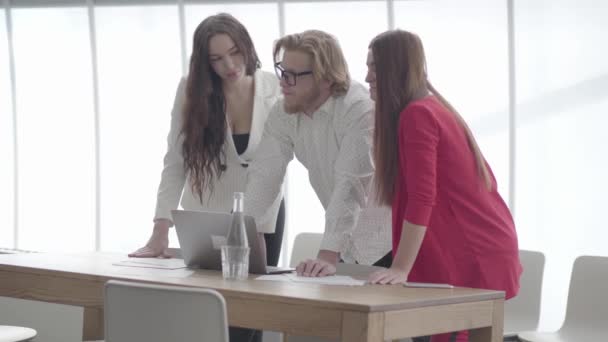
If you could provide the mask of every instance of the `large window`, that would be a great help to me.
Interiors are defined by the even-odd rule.
[[[152,230],[157,190],[163,163],[163,157],[166,150],[173,100],[181,74],[181,57],[178,12],[176,6],[137,6],[97,7],[95,12],[99,84],[101,215],[101,249],[112,251],[132,251],[144,244]]]
[[[558,328],[563,320],[571,266],[575,257],[582,254],[608,255],[608,250],[605,242],[608,238],[605,221],[605,194],[608,190],[608,181],[605,176],[608,169],[608,155],[605,151],[604,131],[608,123],[608,46],[604,43],[608,25],[608,5],[591,0],[575,1],[560,0],[548,2],[517,2],[515,19],[517,68],[517,136],[515,210],[521,247],[544,250],[547,258],[543,296],[554,305],[553,309],[545,311],[541,323],[549,328]]]
[[[18,176],[18,198],[19,246],[25,249],[67,251],[90,250],[95,247],[94,235],[95,227],[95,170],[92,74],[87,15],[86,8],[54,8],[12,9],[16,83]]]
[[[5,10],[0,10],[0,47],[0,155],[4,156],[0,172],[0,202],[0,217],[4,217],[5,223],[0,226],[0,246],[12,246],[14,242],[14,235],[15,219],[14,210],[15,206],[14,199],[14,138],[11,83],[10,80],[9,53],[6,27],[7,27]]]

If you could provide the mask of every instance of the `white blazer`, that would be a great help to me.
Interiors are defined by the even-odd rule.
[[[167,139],[168,143],[168,148],[164,158],[164,166],[158,191],[155,219],[163,218],[171,220],[171,210],[176,209],[181,196],[181,207],[187,210],[200,210],[230,212],[232,208],[233,192],[245,192],[247,179],[249,171],[247,166],[253,158],[263,133],[265,123],[271,108],[281,94],[277,77],[273,74],[259,70],[254,73],[254,100],[252,121],[249,140],[247,148],[243,154],[239,156],[236,151],[230,127],[228,127],[223,147],[226,169],[219,179],[213,178],[214,190],[204,189],[202,203],[196,195],[192,193],[190,177],[184,171],[182,151],[182,145],[183,139],[180,135],[183,108],[185,101],[186,78],[182,79],[179,84],[172,112],[170,132]],[[274,219],[264,223],[265,227],[258,227],[261,232],[273,232],[276,224],[276,218],[282,196],[281,192],[274,200],[270,209],[274,214]],[[276,179],[282,184],[284,179]]]

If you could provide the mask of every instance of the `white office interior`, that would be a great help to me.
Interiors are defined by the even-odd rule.
[[[313,28],[324,30],[338,37],[354,80],[365,83],[367,44],[376,34],[395,27],[418,33],[425,45],[430,80],[468,121],[498,181],[499,190],[514,215],[521,249],[543,252],[545,259],[538,330],[557,331],[564,320],[573,261],[580,255],[608,256],[608,226],[606,222],[608,158],[604,137],[608,117],[608,2],[599,0],[343,0],[323,1],[287,0],[266,1],[140,0],[4,0],[0,2],[0,182],[0,248],[30,251],[71,253],[92,252],[129,253],[142,246],[150,234],[174,94],[180,77],[187,74],[193,31],[203,18],[219,12],[230,12],[248,28],[262,62],[262,69],[272,72],[272,42],[280,36]],[[40,341],[65,342],[81,340],[82,312],[80,308],[0,297],[0,324],[38,325]],[[303,232],[323,232],[323,209],[307,181],[307,171],[295,160],[289,166],[286,187],[286,227],[280,264],[287,265],[295,236]],[[174,233],[170,245],[178,247]],[[279,338],[269,333],[267,341]]]

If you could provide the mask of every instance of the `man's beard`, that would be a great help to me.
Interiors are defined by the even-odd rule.
[[[296,99],[296,103],[288,104],[287,101],[284,101],[284,111],[288,114],[294,114],[304,112],[308,107],[312,103],[316,101],[320,96],[320,89],[315,86],[310,92],[310,93],[304,96],[303,99]]]

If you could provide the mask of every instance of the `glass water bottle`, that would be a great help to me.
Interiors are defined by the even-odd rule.
[[[225,279],[243,280],[248,278],[250,246],[248,242],[243,211],[244,195],[242,192],[234,192],[233,208],[231,225],[229,229],[226,241],[226,245],[222,246],[221,255],[222,253],[222,272]]]

